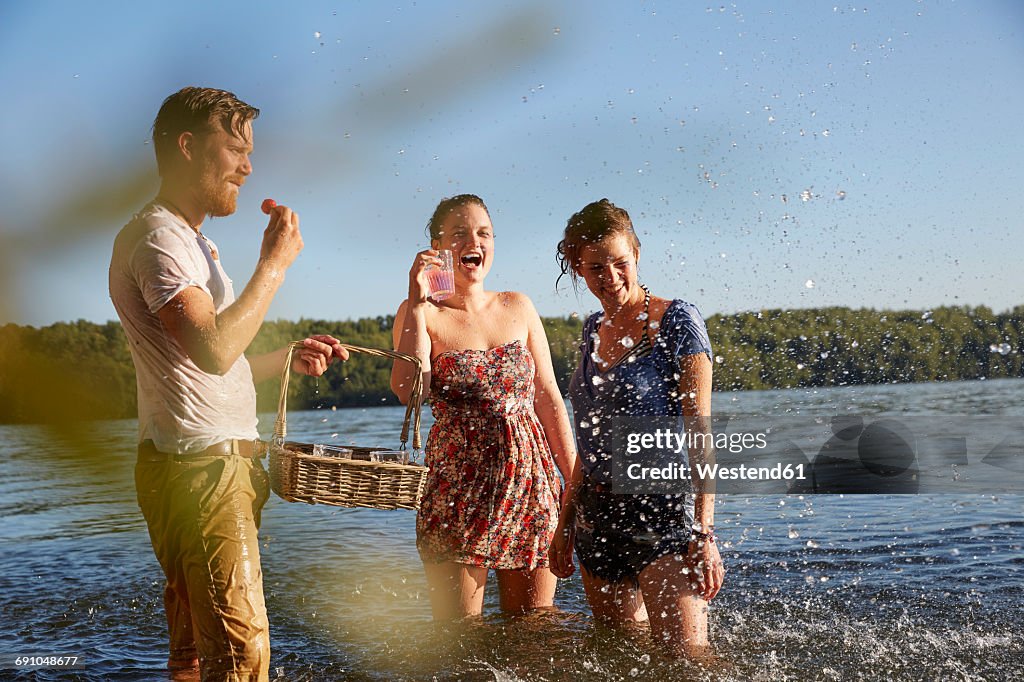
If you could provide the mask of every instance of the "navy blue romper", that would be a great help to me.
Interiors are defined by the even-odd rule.
[[[685,554],[693,521],[693,493],[679,494],[624,495],[611,493],[611,418],[617,416],[640,416],[677,417],[682,430],[681,400],[678,392],[680,380],[680,359],[685,356],[704,353],[713,358],[710,342],[703,319],[695,306],[677,299],[671,302],[656,330],[651,324],[652,343],[641,340],[628,355],[607,371],[602,372],[592,357],[593,343],[602,315],[596,312],[584,323],[581,346],[581,361],[570,381],[569,398],[573,407],[577,448],[583,471],[583,484],[577,498],[576,525],[576,549],[579,560],[589,573],[608,582],[630,581],[635,587],[640,572],[658,558],[671,554]]]

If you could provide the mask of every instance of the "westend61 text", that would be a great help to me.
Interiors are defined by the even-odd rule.
[[[713,447],[718,450],[727,450],[733,453],[738,453],[749,448],[763,449],[767,446],[766,433],[723,433],[691,432],[679,433],[666,428],[644,433],[628,433],[626,437],[626,453],[636,454],[645,449],[670,450],[677,454],[689,449],[701,449],[707,447]]]
[[[804,464],[785,464],[779,463],[772,467],[751,467],[744,464],[733,467],[724,467],[717,464],[700,463],[695,466],[699,478],[704,481],[723,480],[806,480]],[[684,464],[672,463],[663,467],[647,467],[634,462],[627,467],[626,474],[631,480],[691,480],[691,468]]]

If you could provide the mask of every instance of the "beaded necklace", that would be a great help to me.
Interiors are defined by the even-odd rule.
[[[649,345],[649,337],[650,319],[649,310],[651,295],[647,285],[640,284],[641,287],[645,293],[643,311],[638,317],[643,320],[644,324],[642,335],[643,342],[639,346]],[[628,350],[613,363],[608,364],[608,370],[617,366],[634,352],[634,348],[637,347],[636,343],[627,335],[618,342]],[[600,341],[599,336],[595,330],[594,337],[594,345],[592,356],[600,362],[598,352]],[[597,330],[605,321],[605,315],[603,309],[596,326]]]

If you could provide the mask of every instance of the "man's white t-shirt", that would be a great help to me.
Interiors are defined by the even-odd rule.
[[[210,294],[218,314],[235,300],[232,283],[213,254],[217,248],[170,211],[156,202],[149,204],[122,229],[115,240],[109,274],[110,295],[127,336],[137,373],[139,425],[139,440],[152,439],[158,450],[173,453],[193,453],[227,439],[253,439],[257,437],[256,397],[250,367],[243,354],[223,377],[201,371],[160,321],[158,311],[185,288],[195,286]]]

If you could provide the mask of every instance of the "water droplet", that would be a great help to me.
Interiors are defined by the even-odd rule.
[[[859,347],[859,342],[855,340],[851,342],[851,348],[855,348]]]
[[[652,320],[649,326],[652,331],[659,329],[660,326],[660,322],[656,320]]]
[[[722,364],[724,361],[724,357],[720,355],[716,355],[715,358],[715,362],[718,364]]]
[[[321,37],[321,32],[317,31],[316,30],[313,34],[314,38],[319,40]]]
[[[999,344],[990,344],[990,351],[993,352],[998,353],[1001,355],[1008,355],[1012,350],[1012,346],[1008,343],[1004,342]]]
[[[838,200],[845,200],[846,196],[846,192],[843,190],[839,190],[836,194]]]
[[[574,311],[570,314],[570,318],[573,319],[579,319],[579,315],[578,312]]]
[[[820,357],[823,359],[827,359],[829,356],[829,352],[825,351],[824,351],[820,353]]]
[[[824,129],[821,133],[823,137],[828,137],[830,136],[830,132],[828,129]]]
[[[553,34],[557,36],[560,35],[561,30],[560,27],[554,27],[553,30]]]
[[[802,202],[809,202],[813,196],[810,189],[803,189],[800,194],[800,198]]]
[[[622,338],[619,343],[626,348],[632,348],[634,345],[634,341],[631,337],[627,335]]]
[[[644,312],[641,312],[637,317],[638,320],[643,321],[648,319],[648,313]]]
[[[604,380],[600,377],[596,375],[592,377],[591,381],[594,386],[598,386],[604,383]]]
[[[795,539],[799,537],[799,532],[795,529],[791,527],[790,526],[788,533],[789,540],[790,539]]]
[[[802,363],[798,363],[797,365],[797,369],[800,370],[801,370],[806,366]]]
[[[804,285],[806,289],[812,289],[816,286],[814,281],[811,279],[807,279]]]

